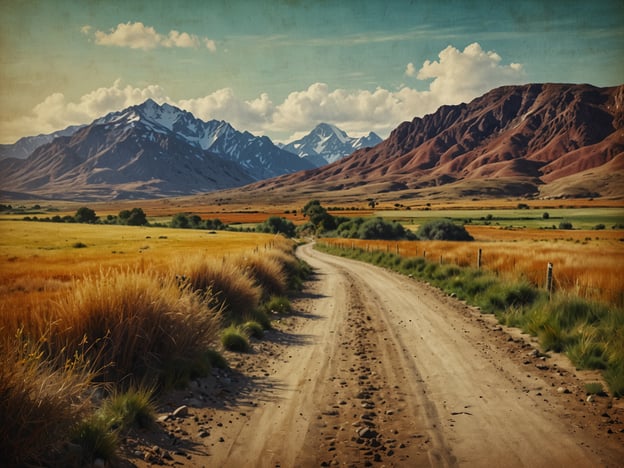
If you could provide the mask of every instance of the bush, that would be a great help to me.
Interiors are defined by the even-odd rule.
[[[437,220],[428,222],[420,226],[416,234],[419,239],[424,240],[437,240],[460,241],[473,241],[474,239],[466,230],[464,226],[457,225],[450,221],[444,220]]]
[[[254,280],[256,285],[262,290],[262,297],[267,298],[273,295],[284,295],[287,289],[287,278],[283,267],[281,263],[273,257],[266,254],[261,254],[257,253],[246,257],[239,257],[234,260],[239,267]]]
[[[82,421],[73,429],[71,441],[81,447],[80,460],[72,464],[76,466],[86,466],[92,464],[97,458],[110,462],[116,458],[116,453],[119,443],[117,432],[112,431],[108,423],[98,412],[87,418]]]
[[[76,354],[84,354],[96,369],[101,369],[101,379],[121,381],[130,386],[135,381],[165,379],[164,371],[183,366],[193,367],[197,359],[217,337],[221,317],[218,311],[202,302],[199,296],[184,288],[180,289],[174,278],[164,278],[145,272],[113,270],[75,282],[67,295],[54,302],[49,309],[40,312],[48,319],[50,330],[47,336],[47,355],[70,358]]]
[[[80,207],[74,216],[75,221],[79,223],[95,223],[98,218],[95,211],[87,207]]]
[[[259,232],[278,234],[282,234],[288,237],[295,237],[295,225],[290,221],[284,218],[277,216],[272,216],[267,219],[264,223],[258,225],[255,229]]]
[[[72,362],[59,359],[57,362],[45,360],[40,345],[33,345],[19,333],[14,336],[0,336],[0,431],[0,466],[44,466],[60,454],[62,447],[71,437],[70,429],[80,422],[90,409],[91,374],[77,361]]]
[[[573,229],[573,226],[571,222],[567,221],[561,221],[559,225],[559,229],[564,230],[569,230]]]
[[[221,338],[221,341],[225,349],[232,351],[241,352],[246,352],[250,350],[250,345],[247,336],[239,327],[231,326],[223,330]]]
[[[273,296],[263,305],[263,309],[270,313],[281,314],[288,314],[292,312],[292,307],[287,297],[281,296]]]
[[[263,326],[259,323],[255,321],[246,321],[241,327],[242,331],[251,337],[259,339],[263,338],[264,334]]]
[[[181,272],[192,289],[201,293],[211,306],[215,308],[223,308],[224,313],[229,320],[239,321],[258,307],[262,292],[245,270],[243,266],[232,261],[224,261],[207,258],[201,254],[185,259],[175,268]]]
[[[132,388],[127,391],[120,393],[115,393],[105,401],[100,410],[101,417],[105,420],[110,428],[125,430],[132,427],[147,428],[153,424],[155,417],[156,409],[152,399],[154,390],[146,388]]]

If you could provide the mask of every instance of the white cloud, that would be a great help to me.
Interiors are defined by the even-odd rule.
[[[129,85],[123,87],[120,80],[116,80],[111,87],[101,87],[82,96],[75,102],[68,101],[65,95],[61,93],[54,93],[33,108],[30,114],[9,122],[2,122],[2,127],[3,140],[14,141],[21,137],[53,132],[67,127],[71,125],[86,124],[110,112],[141,103],[150,98],[158,102],[169,102],[170,100],[160,86],[153,85],[142,88],[133,87]]]
[[[411,62],[407,64],[405,72],[405,75],[408,76],[412,77],[416,77],[417,73],[416,69],[412,62]]]
[[[438,54],[439,61],[426,61],[416,75],[416,79],[423,80],[432,79],[429,88],[432,93],[436,95],[441,103],[454,103],[469,100],[499,85],[519,82],[524,77],[523,66],[514,62],[508,66],[501,65],[502,58],[496,53],[491,51],[484,51],[478,43],[473,43],[464,48],[463,52],[450,45]]]
[[[63,94],[55,93],[34,108],[30,115],[4,126],[3,132],[12,131],[20,136],[47,133],[64,128],[69,125],[87,123],[109,112],[142,102],[148,98],[161,102],[165,101],[189,111],[202,120],[216,119],[229,121],[238,130],[247,130],[255,134],[266,134],[276,139],[285,140],[309,131],[320,122],[334,123],[355,137],[372,130],[386,137],[400,122],[435,111],[440,105],[466,102],[500,85],[519,83],[524,79],[523,66],[518,64],[503,65],[501,57],[494,52],[484,50],[475,42],[462,51],[450,46],[439,53],[437,61],[425,61],[418,72],[411,62],[404,73],[420,81],[429,80],[428,89],[420,90],[404,85],[399,90],[389,90],[380,87],[372,91],[357,89],[332,89],[327,83],[313,83],[306,89],[291,92],[282,102],[274,103],[267,93],[261,93],[254,99],[241,99],[232,88],[224,88],[200,97],[173,101],[168,98],[164,89],[157,85],[140,88],[124,85],[118,80],[110,87],[99,88],[79,98],[78,102],[68,102]],[[167,39],[179,43],[193,42],[192,36],[176,32]]]
[[[151,50],[160,47],[173,48],[171,47],[184,48],[199,48],[202,44],[212,52],[216,52],[216,43],[212,40],[205,37],[201,38],[197,35],[171,30],[168,34],[164,35],[157,32],[153,27],[144,25],[142,22],[130,22],[119,24],[108,32],[96,30],[94,34],[96,44],[108,46],[127,47],[133,49]],[[88,34],[91,28],[86,26],[81,29],[84,34]]]

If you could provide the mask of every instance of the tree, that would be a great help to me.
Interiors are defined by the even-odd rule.
[[[129,217],[127,219],[126,224],[133,226],[140,226],[147,225],[148,223],[146,215],[141,208],[133,208],[130,213]]]
[[[94,210],[87,207],[80,207],[74,216],[75,221],[79,223],[95,223],[98,218]]]
[[[474,239],[466,230],[463,226],[459,226],[448,220],[437,220],[428,222],[420,226],[416,234],[418,238],[425,240],[439,240],[462,241],[473,241]]]
[[[288,237],[295,237],[295,225],[290,221],[284,218],[277,216],[271,216],[263,223],[257,226],[257,231],[267,233],[279,234],[283,234]]]
[[[310,222],[315,226],[317,230],[324,231],[336,229],[336,223],[334,217],[328,213],[326,209],[322,206],[318,200],[312,200],[306,204],[302,211],[304,215],[308,217]]]
[[[542,215],[542,219],[549,219],[550,217],[549,213],[548,212],[544,212]]]
[[[189,228],[189,220],[185,213],[178,213],[173,216],[170,225],[173,228]]]

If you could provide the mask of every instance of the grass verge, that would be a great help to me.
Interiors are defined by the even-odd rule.
[[[585,300],[568,293],[555,294],[550,301],[546,292],[525,281],[505,281],[493,274],[470,268],[429,262],[422,258],[405,258],[393,253],[378,251],[368,251],[358,248],[346,248],[318,243],[315,248],[328,253],[371,263],[423,280],[475,306],[480,306],[483,312],[495,314],[501,323],[520,328],[538,337],[542,349],[566,353],[577,368],[600,369],[613,395],[624,396],[624,310],[615,306]]]

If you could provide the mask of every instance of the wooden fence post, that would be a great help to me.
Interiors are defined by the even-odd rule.
[[[443,263],[443,257],[441,254],[440,257],[439,264],[442,265]]]
[[[549,299],[551,298],[552,294],[552,290],[553,270],[553,264],[549,262],[547,266],[547,275],[546,284],[547,290],[549,294]]]
[[[477,269],[480,269],[481,267],[482,253],[482,249],[480,248],[478,249],[477,264]]]

